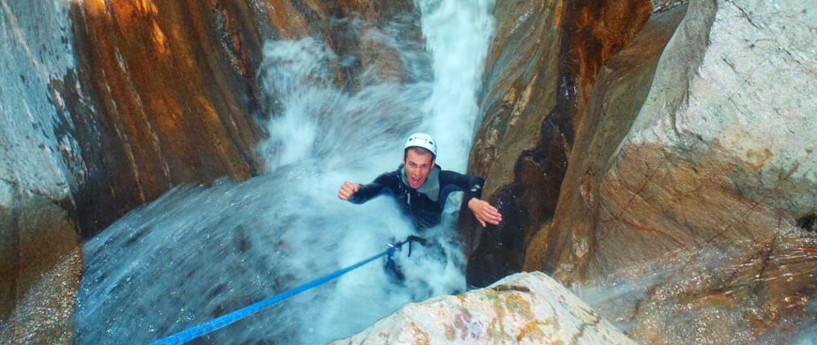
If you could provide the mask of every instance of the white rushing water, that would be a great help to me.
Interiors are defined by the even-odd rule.
[[[77,343],[84,344],[146,343],[183,330],[382,252],[390,244],[416,232],[389,198],[378,198],[360,206],[337,199],[337,190],[344,180],[367,183],[383,172],[396,169],[402,158],[402,143],[410,132],[427,131],[435,135],[440,146],[438,162],[443,168],[463,172],[477,116],[476,95],[493,23],[491,1],[441,0],[419,2],[427,48],[395,39],[397,31],[410,29],[402,23],[364,32],[366,37],[394,50],[409,75],[400,82],[363,83],[355,89],[342,88],[335,78],[336,67],[356,63],[348,56],[338,56],[319,38],[267,42],[260,77],[275,110],[266,126],[271,136],[257,147],[267,160],[267,173],[240,183],[221,181],[210,187],[182,186],[118,221],[84,246],[86,269],[79,298]],[[450,201],[442,225],[420,234],[435,244],[429,247],[414,245],[410,258],[405,247],[395,255],[407,278],[402,286],[390,282],[380,260],[202,338],[215,344],[242,343],[318,344],[356,333],[409,301],[465,290],[464,261],[452,223],[459,205]]]

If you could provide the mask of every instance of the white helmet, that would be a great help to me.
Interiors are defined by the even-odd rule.
[[[408,137],[404,147],[404,151],[411,147],[420,147],[426,149],[430,151],[435,158],[436,156],[437,147],[436,144],[430,135],[425,133],[414,133]]]

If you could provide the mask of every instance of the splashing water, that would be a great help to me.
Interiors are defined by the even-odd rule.
[[[441,146],[438,159],[449,164],[448,169],[463,171],[467,165],[467,153],[470,148],[476,123],[478,108],[473,94],[478,90],[469,86],[479,86],[487,50],[487,45],[493,32],[494,18],[487,15],[493,6],[493,0],[474,0],[470,1],[421,1],[420,6],[424,14],[422,19],[425,36],[435,61],[433,68],[435,77],[432,95],[424,105],[424,110],[430,114],[425,120],[425,124]],[[436,30],[424,30],[427,28],[440,28]]]
[[[361,82],[353,89],[339,88],[336,78],[336,68],[354,64],[353,58],[339,55],[317,38],[267,43],[259,77],[270,99],[269,138],[257,146],[267,163],[267,173],[244,182],[219,181],[210,187],[181,186],[120,220],[84,246],[86,267],[77,313],[77,344],[147,343],[240,308],[384,251],[386,245],[417,233],[389,198],[378,198],[360,206],[337,200],[336,193],[343,180],[367,183],[382,172],[395,169],[401,160],[403,139],[412,131],[427,131],[436,135],[441,145],[439,163],[446,169],[463,171],[476,116],[475,96],[492,24],[490,1],[420,1],[428,49],[392,39],[394,27],[368,30],[365,37],[395,51],[408,76],[400,81]],[[381,262],[375,262],[200,339],[214,343],[246,343],[317,344],[354,334],[409,301],[465,290],[463,271],[464,259],[452,225],[459,207],[456,194],[451,196],[445,211],[443,225],[420,234],[434,244],[429,246],[414,245],[409,258],[405,247],[395,255],[407,278],[402,286],[390,282]],[[448,49],[455,42],[468,42],[465,46]],[[424,65],[433,60],[433,76]],[[361,76],[371,76],[372,71],[362,71]]]

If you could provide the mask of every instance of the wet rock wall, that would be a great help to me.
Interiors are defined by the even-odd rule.
[[[60,275],[64,283],[77,288],[80,269],[52,270],[60,261],[81,265],[80,239],[90,238],[123,215],[180,184],[207,184],[218,178],[245,179],[262,172],[263,162],[253,148],[266,135],[257,122],[270,115],[272,100],[263,94],[257,79],[265,39],[295,39],[309,35],[325,38],[337,51],[360,52],[356,64],[336,70],[341,83],[344,75],[372,71],[371,80],[402,77],[400,66],[373,66],[371,55],[390,53],[375,43],[348,39],[342,18],[354,12],[365,27],[402,18],[408,23],[419,14],[410,1],[396,1],[385,4],[366,1],[161,1],[97,1],[45,3],[9,2],[3,0],[0,4],[5,52],[0,100],[3,128],[0,174],[0,318],[0,339],[16,338],[23,323],[46,324],[40,320],[21,317],[36,300],[24,297],[46,276]],[[420,40],[418,27],[406,26],[405,37]],[[57,332],[68,331],[64,323]]]
[[[488,284],[511,272],[521,270],[525,264],[526,249],[535,234],[553,218],[576,138],[576,130],[584,124],[593,86],[603,63],[632,39],[651,15],[652,5],[649,1],[592,3],[579,1],[517,1],[498,3],[494,12],[498,20],[497,35],[492,44],[481,96],[484,120],[476,135],[471,157],[471,170],[487,178],[486,193],[499,206],[507,221],[495,228],[468,230],[466,237],[480,237],[468,267],[470,283],[476,285]],[[550,244],[562,246],[574,235],[568,232]]]
[[[634,303],[612,312],[635,337],[649,343],[699,342],[724,343],[756,342],[789,343],[814,315],[807,302],[813,298],[815,266],[813,222],[815,170],[813,163],[815,104],[809,100],[815,84],[813,42],[807,39],[813,14],[804,3],[776,4],[704,0],[646,5],[650,12],[645,23],[635,19],[616,23],[633,28],[625,40],[607,40],[609,50],[593,46],[593,41],[559,37],[557,57],[540,55],[535,69],[522,69],[501,59],[489,61],[483,95],[485,120],[476,137],[470,168],[488,178],[487,195],[511,219],[500,226],[472,230],[479,239],[469,262],[469,282],[480,286],[516,270],[542,270],[577,290],[607,286],[614,297],[621,286],[635,282]],[[499,25],[497,42],[513,42],[526,35],[546,42],[551,37],[518,30],[535,11],[519,10]],[[553,15],[563,36],[575,35],[582,21],[568,15]],[[547,71],[543,88],[504,87],[534,80],[537,71]],[[494,57],[527,50],[495,43]],[[589,21],[612,32],[616,21]],[[576,4],[550,7],[559,13],[569,14]],[[661,267],[677,267],[670,273],[656,277]],[[533,9],[536,4],[513,4]],[[610,277],[627,276],[630,281]]]

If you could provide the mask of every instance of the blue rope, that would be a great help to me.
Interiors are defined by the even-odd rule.
[[[404,244],[408,242],[409,246],[409,256],[411,256],[411,242],[417,241],[425,245],[426,239],[415,236],[410,236],[404,241],[390,244],[389,248],[381,253],[348,267],[343,268],[307,283],[293,288],[266,299],[247,306],[233,312],[199,324],[180,332],[153,342],[148,345],[160,345],[181,344],[222,328],[251,315],[305,291],[324,284],[347,273],[373,261],[382,256],[388,255],[390,260],[393,253]]]
[[[390,245],[387,250],[353,265],[336,271],[271,297],[225,315],[211,320],[151,343],[148,345],[158,345],[181,344],[229,325],[237,321],[296,295],[335,279],[374,260],[385,255],[392,256],[396,250],[405,243],[415,241],[414,236],[410,236],[407,240]]]

